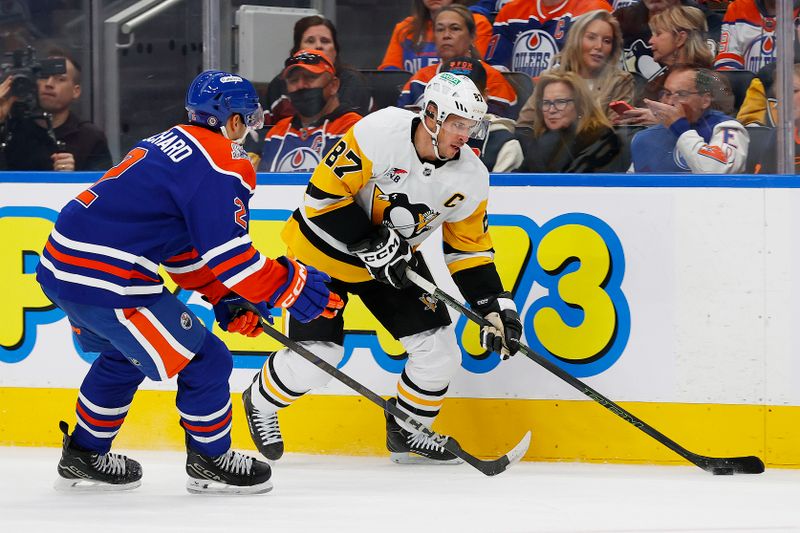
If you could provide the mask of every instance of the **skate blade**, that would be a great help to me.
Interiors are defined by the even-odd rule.
[[[194,494],[230,495],[245,494],[261,494],[269,492],[273,489],[273,485],[270,481],[266,481],[260,484],[251,486],[241,486],[225,484],[215,481],[190,478],[186,483],[186,488],[189,493]]]
[[[457,457],[449,460],[437,460],[433,459],[413,453],[407,452],[391,452],[390,457],[391,461],[397,464],[410,464],[433,465],[455,465],[462,464],[464,461]]]
[[[86,492],[114,492],[130,490],[137,488],[141,485],[141,480],[125,484],[115,484],[107,483],[95,480],[83,479],[71,479],[58,477],[54,484],[54,489],[61,492],[71,492],[75,493]]]

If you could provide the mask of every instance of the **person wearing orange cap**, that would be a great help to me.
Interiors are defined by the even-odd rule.
[[[362,117],[341,105],[338,94],[340,82],[334,65],[325,54],[317,50],[301,49],[285,61],[285,67],[281,75],[286,83],[288,95],[296,113],[279,121],[266,135],[258,170],[270,172],[312,172],[333,145]]]

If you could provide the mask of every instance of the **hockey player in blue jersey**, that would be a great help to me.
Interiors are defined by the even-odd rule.
[[[202,72],[189,87],[186,99],[189,122],[140,141],[117,165],[63,208],[41,255],[36,276],[46,295],[67,314],[77,341],[85,351],[99,352],[80,388],[76,407],[77,425],[70,436],[66,422],[61,423],[64,439],[56,488],[86,490],[120,490],[138,487],[143,473],[139,462],[109,451],[113,440],[121,427],[138,386],[146,377],[159,381],[177,377],[177,406],[187,445],[187,489],[193,493],[263,493],[272,489],[270,465],[231,450],[231,405],[228,379],[232,370],[232,356],[223,343],[199,322],[196,316],[165,287],[157,269],[161,264],[179,286],[200,292],[212,305],[221,328],[252,336],[264,331],[256,311],[268,315],[270,306],[289,309],[293,318],[306,322],[320,316],[333,317],[342,305],[340,298],[327,289],[328,275],[286,257],[270,260],[255,249],[248,234],[248,202],[255,189],[255,172],[240,142],[250,130],[263,126],[263,115],[253,84],[238,75],[217,71]]]

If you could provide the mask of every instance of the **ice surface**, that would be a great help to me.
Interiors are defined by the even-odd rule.
[[[144,465],[143,485],[134,491],[109,494],[63,494],[52,490],[60,450],[53,448],[0,448],[0,533],[77,532],[293,532],[541,532],[777,532],[800,531],[800,471],[769,469],[763,475],[713,476],[695,467],[673,467],[523,462],[497,477],[488,478],[468,466],[417,466],[392,464],[387,458],[287,454],[277,465],[273,477],[275,489],[266,495],[242,496],[195,496],[185,492],[184,454],[175,452],[126,451]]]

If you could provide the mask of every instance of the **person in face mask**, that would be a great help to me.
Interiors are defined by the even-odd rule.
[[[341,105],[338,95],[340,82],[334,65],[322,51],[301,49],[286,60],[282,77],[286,84],[288,96],[295,110],[295,114],[278,121],[266,135],[258,170],[270,172],[312,172],[333,145],[362,117],[358,114]]]

